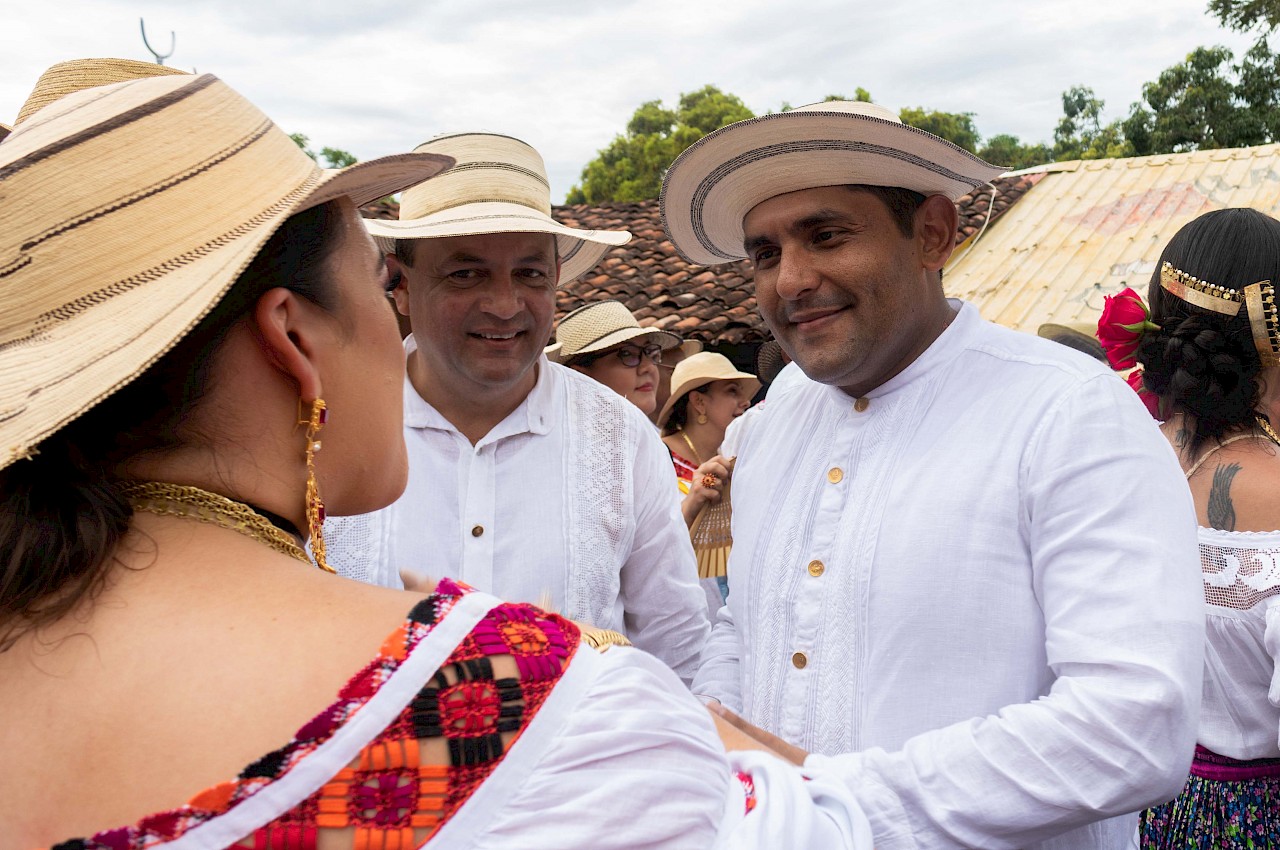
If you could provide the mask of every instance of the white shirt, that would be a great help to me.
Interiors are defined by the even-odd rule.
[[[541,358],[535,387],[521,404],[474,446],[405,380],[405,433],[410,469],[406,491],[392,506],[370,514],[327,520],[324,527],[330,563],[349,578],[400,588],[399,569],[437,577],[447,575],[507,600],[539,603],[579,621],[619,631],[669,665],[687,681],[692,678],[709,631],[705,597],[698,585],[696,565],[685,522],[670,495],[672,469],[668,451],[640,410],[598,382]],[[408,352],[416,347],[411,336],[405,340]]]
[[[1134,818],[1083,825],[1169,799],[1181,789],[1192,755],[1199,698],[1203,619],[1192,500],[1172,451],[1132,390],[1090,358],[1053,343],[991,325],[971,306],[951,302],[960,311],[948,329],[908,368],[858,402],[834,387],[808,382],[773,400],[745,435],[735,472],[730,596],[718,618],[693,690],[743,710],[747,719],[814,753],[807,763],[843,774],[871,821],[878,850],[947,847],[1127,848]]]
[[[1233,532],[1199,528],[1199,549],[1207,614],[1203,702],[1197,742],[1216,753],[1240,760],[1280,758],[1280,532]]]

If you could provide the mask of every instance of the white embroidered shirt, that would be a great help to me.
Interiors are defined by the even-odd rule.
[[[1192,501],[1173,453],[1131,388],[1088,357],[1047,341],[991,325],[972,306],[951,302],[959,313],[939,339],[904,371],[859,401],[834,388],[809,381],[770,401],[737,447],[729,603],[720,611],[693,690],[742,710],[747,719],[810,751],[813,765],[842,773],[872,822],[878,848],[1122,848],[1133,835],[1133,818],[1092,823],[1168,799],[1180,790],[1190,762],[1199,700],[1203,620]]]
[[[389,587],[401,587],[399,569],[432,576],[446,575],[505,599],[543,604],[573,619],[622,632],[639,647],[653,653],[688,681],[695,671],[709,628],[705,597],[697,582],[696,564],[686,527],[671,494],[671,458],[652,426],[636,407],[590,378],[543,359],[539,360],[536,385],[525,400],[475,446],[417,393],[407,378],[405,384],[405,436],[411,465],[405,494],[389,507],[371,514],[326,520],[325,532],[330,562],[345,576]],[[412,335],[405,340],[408,352],[415,348]]]

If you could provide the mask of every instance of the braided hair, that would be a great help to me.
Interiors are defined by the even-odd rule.
[[[1223,287],[1239,289],[1262,280],[1280,280],[1280,221],[1251,209],[1237,208],[1208,212],[1179,229],[1162,253],[1148,288],[1151,318],[1161,329],[1145,333],[1139,345],[1136,358],[1142,363],[1145,388],[1159,397],[1166,415],[1177,412],[1186,414],[1188,438],[1185,451],[1193,457],[1208,440],[1219,441],[1231,432],[1253,427],[1261,389],[1259,378],[1262,365],[1252,337],[1246,309],[1232,317],[1196,307],[1161,288],[1159,270],[1166,261],[1185,273]]]

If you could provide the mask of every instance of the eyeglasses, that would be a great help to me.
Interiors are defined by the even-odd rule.
[[[640,349],[628,346],[620,348],[611,353],[617,356],[623,365],[629,368],[634,368],[640,365],[642,356],[653,363],[660,365],[662,361],[662,348],[657,345],[650,345]]]

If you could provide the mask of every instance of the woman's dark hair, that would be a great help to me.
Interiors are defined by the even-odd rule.
[[[115,470],[124,459],[143,453],[168,450],[198,436],[183,431],[187,419],[208,387],[212,359],[230,329],[246,315],[266,291],[282,286],[330,311],[335,308],[336,292],[324,270],[344,221],[335,201],[291,216],[270,239],[213,310],[149,370],[40,443],[32,459],[19,460],[0,470],[0,651],[8,650],[23,633],[56,621],[102,589],[115,549],[127,530],[132,510],[121,494]]]
[[[668,418],[663,427],[663,435],[671,435],[684,428],[688,420],[689,398],[692,392],[708,393],[712,382],[707,383],[692,389],[684,394],[674,402]]]
[[[1194,456],[1207,440],[1220,440],[1233,431],[1253,425],[1260,392],[1259,377],[1261,362],[1253,341],[1248,313],[1243,307],[1234,318],[1197,307],[1165,291],[1160,284],[1160,269],[1166,261],[1187,274],[1216,285],[1239,290],[1258,281],[1280,279],[1280,222],[1252,209],[1237,208],[1208,212],[1182,227],[1166,246],[1150,282],[1148,298],[1153,320],[1161,329],[1144,334],[1136,355],[1143,366],[1143,380],[1147,389],[1159,397],[1164,414],[1187,413],[1187,456]]]

